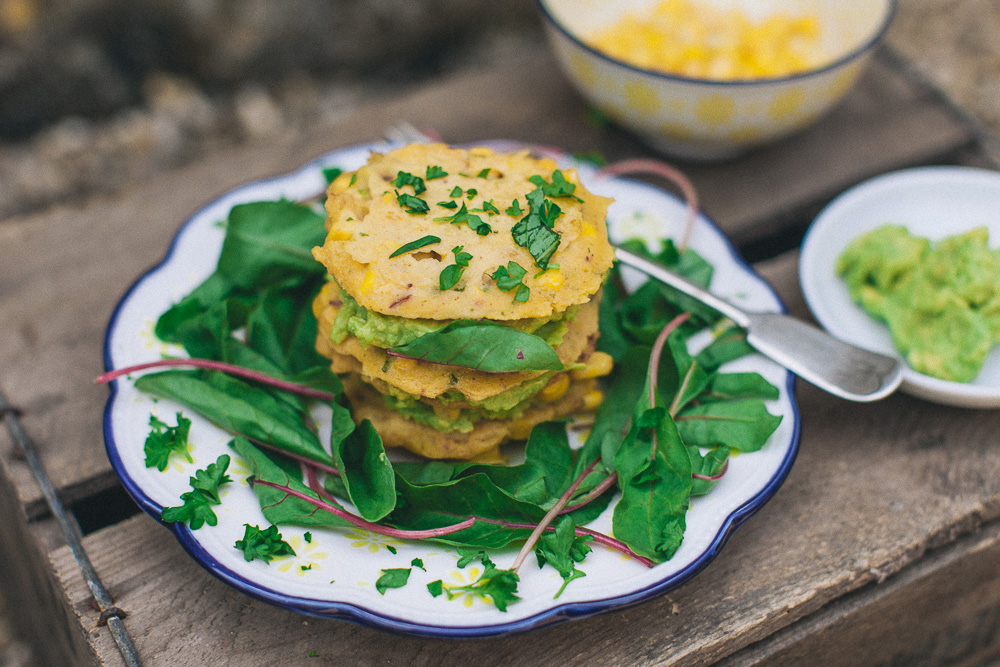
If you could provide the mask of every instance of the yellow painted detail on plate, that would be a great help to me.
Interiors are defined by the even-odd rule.
[[[358,528],[353,528],[345,532],[346,536],[351,542],[351,546],[355,548],[365,548],[371,553],[377,553],[381,548],[385,548],[391,552],[390,547],[395,548],[404,544],[399,540]]]
[[[308,542],[298,535],[292,535],[286,540],[295,552],[295,556],[281,557],[281,562],[278,566],[279,573],[291,571],[300,576],[304,576],[308,572],[321,569],[321,561],[328,558],[328,553],[324,552],[316,541]]]

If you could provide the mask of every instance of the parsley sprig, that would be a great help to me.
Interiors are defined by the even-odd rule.
[[[213,526],[217,525],[218,519],[211,507],[221,504],[219,486],[232,481],[226,473],[231,460],[228,455],[224,454],[204,469],[197,470],[194,477],[189,478],[192,491],[182,493],[180,499],[184,502],[180,506],[164,508],[161,514],[161,520],[170,523],[182,522],[188,524],[193,531],[206,524]]]
[[[448,265],[439,275],[439,287],[443,292],[452,289],[459,281],[473,256],[469,253],[463,252],[464,246],[457,246],[452,249],[452,252],[455,256],[455,264]]]
[[[189,463],[193,461],[188,450],[188,442],[191,420],[184,417],[179,411],[176,415],[177,426],[170,426],[152,414],[149,423],[151,430],[145,441],[144,448],[146,467],[155,467],[162,472],[166,470],[171,455],[175,453],[183,455]]]
[[[276,526],[272,525],[266,529],[262,530],[257,526],[245,525],[245,533],[243,539],[235,541],[234,548],[243,551],[246,562],[258,559],[268,563],[275,558],[288,555],[294,556],[296,555],[291,545],[284,541]]]
[[[527,301],[530,295],[530,289],[523,283],[523,279],[528,272],[521,265],[513,261],[509,261],[506,267],[500,265],[490,276],[496,283],[498,287],[501,291],[508,292],[515,289],[514,301],[523,303]]]
[[[434,221],[447,222],[454,224],[466,224],[480,236],[489,235],[492,231],[492,227],[479,216],[473,213],[469,212],[464,202],[460,208],[454,215],[434,218]]]

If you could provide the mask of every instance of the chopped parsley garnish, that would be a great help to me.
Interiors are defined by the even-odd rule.
[[[571,197],[582,203],[582,199],[574,195],[576,185],[572,182],[566,181],[560,169],[553,172],[551,182],[546,181],[541,175],[532,175],[528,180],[535,185],[543,190],[545,196],[556,198],[565,197]]]
[[[440,237],[432,235],[428,235],[405,244],[392,253],[388,258],[393,258],[431,244],[439,243],[441,241]]]
[[[480,170],[477,175],[478,178],[487,178],[491,170],[490,168],[485,168],[481,170]]]
[[[411,566],[419,568],[422,570],[427,571],[421,558],[414,558],[411,562]]]
[[[448,209],[454,209],[458,208],[458,204],[454,201],[441,201],[436,203],[439,206]]]
[[[244,552],[245,561],[250,562],[256,558],[268,563],[274,558],[289,555],[296,555],[292,547],[283,540],[275,524],[264,530],[256,526],[245,524],[245,533],[243,539],[236,541],[233,547]]]
[[[404,193],[397,193],[397,201],[408,213],[415,214],[426,214],[430,209],[426,201],[415,196]]]
[[[427,189],[423,179],[408,172],[399,171],[396,177],[391,183],[394,187],[401,188],[408,185],[413,187],[414,193],[416,195],[422,194]]]
[[[425,178],[427,180],[431,180],[448,176],[448,174],[442,167],[435,165],[428,165],[426,169]]]
[[[443,581],[439,579],[439,580],[434,581],[427,584],[427,588],[432,597],[436,597],[440,596],[443,592]]]
[[[478,190],[474,188],[468,188],[465,193],[468,200],[470,200],[475,197],[478,193]]]
[[[454,224],[458,224],[465,223],[479,235],[484,236],[492,232],[492,229],[489,224],[482,220],[479,216],[469,212],[464,202],[458,212],[450,216],[434,218],[434,221],[448,222]]]
[[[349,183],[349,187],[353,187],[356,184],[357,180],[357,174],[355,171],[351,176]]]
[[[176,412],[177,426],[170,426],[152,414],[149,423],[151,430],[145,441],[144,449],[146,467],[155,467],[162,472],[166,470],[171,454],[175,453],[183,455],[190,462],[194,462],[188,451],[188,440],[191,424],[191,420],[184,417]]]
[[[376,589],[380,594],[384,595],[386,590],[392,588],[401,588],[406,585],[412,568],[393,568],[389,569],[382,569],[381,574],[375,585]]]
[[[492,199],[488,201],[483,201],[482,207],[482,211],[495,215],[500,213],[499,209],[492,203]]]
[[[339,176],[344,172],[341,168],[334,167],[323,168],[322,173],[324,178],[327,184],[331,183]]]
[[[439,275],[439,286],[440,290],[445,291],[452,289],[459,281],[469,263],[472,258],[471,254],[463,252],[464,246],[457,246],[451,250],[455,257],[455,264],[448,265]]]
[[[455,186],[448,195],[453,198],[461,197],[463,193],[462,187]]]
[[[527,249],[534,259],[539,268],[544,269],[548,268],[548,261],[559,246],[561,235],[553,229],[555,221],[561,213],[559,206],[545,198],[543,187],[539,187],[526,195],[529,207],[529,213],[510,229],[514,242]]]
[[[515,217],[520,215],[525,212],[520,208],[519,201],[516,199],[512,201],[511,205],[506,208],[505,213],[510,216]]]
[[[193,490],[181,494],[180,498],[183,502],[181,506],[163,508],[161,519],[167,523],[183,522],[188,523],[191,529],[195,530],[207,524],[214,527],[219,522],[211,506],[221,505],[219,486],[232,481],[225,473],[231,460],[228,455],[223,454],[205,469],[196,471],[195,476],[190,478],[190,483]]]
[[[530,295],[530,290],[522,281],[527,271],[515,261],[509,261],[506,267],[500,265],[490,276],[496,283],[498,288],[502,291],[507,292],[515,290],[514,300],[523,303],[527,301]]]

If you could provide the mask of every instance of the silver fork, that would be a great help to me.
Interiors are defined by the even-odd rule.
[[[803,379],[836,396],[856,402],[872,402],[888,396],[898,388],[902,379],[901,363],[892,357],[860,348],[837,339],[813,325],[783,313],[746,311],[700,287],[656,263],[616,246],[615,251],[617,260],[644,273],[648,276],[680,291],[712,308],[747,331],[747,342],[758,351]],[[432,139],[411,124],[404,122],[387,129],[384,134],[389,144],[426,143]]]

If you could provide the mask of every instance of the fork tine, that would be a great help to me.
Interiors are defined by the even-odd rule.
[[[404,145],[412,143],[427,143],[431,141],[431,137],[424,133],[408,122],[401,121],[396,124],[384,130],[383,134],[389,143],[397,145]]]

